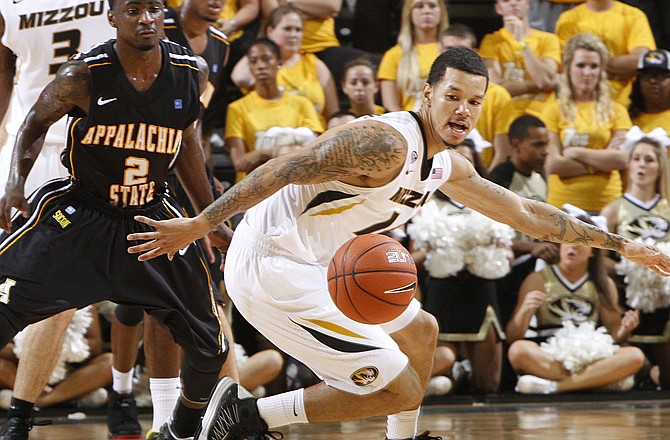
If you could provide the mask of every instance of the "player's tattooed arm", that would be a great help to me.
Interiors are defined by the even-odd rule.
[[[252,172],[244,179],[229,190],[203,212],[212,227],[238,212],[245,210],[266,198],[287,184],[305,184],[339,180],[356,179],[376,181],[394,177],[404,163],[407,146],[404,138],[395,130],[385,124],[374,121],[363,121],[355,123],[346,124],[328,132],[308,146],[289,155],[279,157],[267,162]]]
[[[458,201],[482,213],[495,220],[509,225],[525,234],[548,241],[579,245],[583,245],[617,251],[630,260],[642,264],[663,275],[670,275],[670,258],[655,247],[636,242],[600,229],[582,221],[554,207],[542,202],[523,198],[504,188],[479,176],[467,160],[454,152],[452,156],[452,171],[450,179],[441,187],[441,191]]]

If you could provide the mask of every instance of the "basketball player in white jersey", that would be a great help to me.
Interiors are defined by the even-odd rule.
[[[278,347],[309,366],[324,381],[311,387],[256,400],[229,378],[221,379],[201,424],[200,438],[242,439],[267,433],[273,428],[294,423],[331,422],[387,415],[387,439],[437,439],[426,432],[417,435],[419,408],[430,376],[438,329],[436,321],[414,301],[401,316],[384,325],[363,325],[346,318],[329,299],[326,277],[328,262],[339,246],[357,234],[383,232],[403,224],[417,212],[428,196],[436,190],[528,235],[555,241],[612,249],[667,276],[670,272],[670,258],[656,249],[595,228],[541,202],[525,199],[479,176],[467,160],[449,148],[460,143],[478,121],[488,83],[488,71],[477,53],[465,48],[450,48],[435,60],[424,88],[422,107],[418,113],[396,112],[365,118],[331,129],[308,146],[290,155],[278,157],[256,169],[196,217],[159,222],[143,217],[135,218],[155,228],[154,232],[130,234],[128,240],[148,240],[128,249],[143,261],[166,253],[169,257],[237,212],[248,211],[235,233],[226,258],[225,279],[230,297],[244,316]]]
[[[0,151],[0,197],[4,195],[16,136],[19,128],[44,87],[54,79],[58,68],[77,52],[86,51],[96,43],[115,37],[114,29],[108,25],[108,0],[52,0],[48,1],[22,0],[0,0],[0,116],[0,121],[6,116],[7,137]],[[13,423],[12,414],[21,414],[25,402],[33,402],[41,393],[59,357],[63,339],[74,310],[69,310],[29,327],[25,346],[19,363],[8,422],[3,428],[0,439],[14,439],[27,438],[27,430]],[[43,139],[43,146],[23,186],[26,197],[47,180],[67,176],[68,172],[61,163],[60,156],[66,141],[66,117],[52,125]],[[141,438],[141,428],[136,418],[123,416],[127,411],[124,407],[115,417],[124,421],[126,426],[119,427],[128,438]]]

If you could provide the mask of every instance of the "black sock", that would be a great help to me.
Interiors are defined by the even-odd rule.
[[[206,407],[195,409],[186,406],[179,400],[172,416],[171,427],[173,434],[179,437],[191,437],[195,432],[200,422],[200,420],[205,411]]]
[[[14,397],[12,397],[8,414],[8,418],[15,417],[30,418],[31,414],[35,403],[30,402]]]

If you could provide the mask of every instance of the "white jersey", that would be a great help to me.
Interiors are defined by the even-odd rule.
[[[53,80],[57,69],[73,55],[78,52],[85,52],[94,44],[114,37],[115,29],[110,26],[107,19],[108,0],[0,0],[0,10],[5,22],[5,30],[1,42],[17,56],[17,71],[13,93],[7,117],[6,128],[8,135],[15,136],[29,111],[46,85]],[[51,126],[44,143],[65,143],[66,117]]]
[[[394,112],[368,118],[388,124],[405,137],[408,147],[404,166],[396,178],[384,186],[373,188],[358,187],[337,181],[305,185],[288,185],[248,211],[245,218],[250,227],[273,240],[276,244],[307,263],[327,265],[338,248],[349,239],[359,234],[384,232],[404,224],[414,216],[430,195],[436,191],[449,177],[451,170],[451,160],[448,152],[444,151],[430,159],[426,159],[427,151],[423,130],[414,114],[409,112]]]

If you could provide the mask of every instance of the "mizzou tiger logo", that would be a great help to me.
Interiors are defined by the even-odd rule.
[[[367,367],[364,367],[357,370],[350,376],[351,380],[358,386],[365,386],[370,384],[376,380],[378,376],[378,368],[371,366]]]

